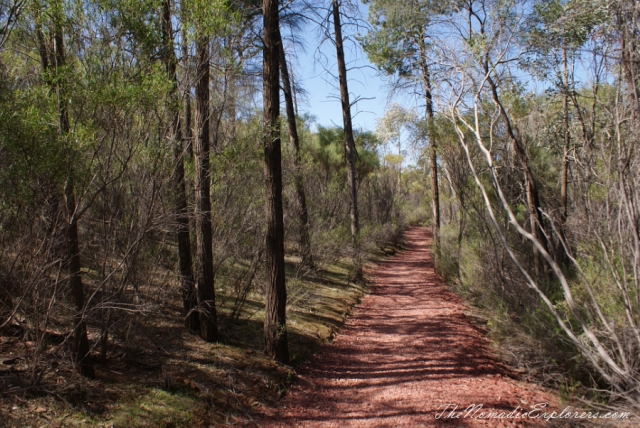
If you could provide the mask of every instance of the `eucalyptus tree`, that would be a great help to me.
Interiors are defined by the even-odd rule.
[[[505,96],[514,86],[509,78],[502,78],[513,69],[511,63],[518,60],[521,55],[521,50],[512,40],[518,37],[524,30],[525,3],[494,4],[489,1],[482,0],[463,4],[461,10],[466,16],[465,23],[468,29],[460,30],[461,37],[468,48],[467,58],[471,60],[476,67],[467,67],[480,75],[488,90],[485,94],[496,107],[497,116],[502,123],[505,136],[524,176],[524,186],[529,217],[529,229],[547,252],[549,246],[542,210],[539,187],[522,136],[518,131],[513,117],[507,109]],[[533,257],[538,274],[542,276],[544,269],[544,262],[537,246],[532,245]]]
[[[142,243],[151,225],[158,194],[158,172],[162,157],[148,154],[157,152],[157,100],[163,99],[162,82],[154,72],[146,48],[160,45],[151,42],[154,32],[138,39],[139,33],[123,42],[133,31],[121,26],[119,3],[84,4],[82,9],[69,1],[31,1],[29,11],[8,42],[14,45],[23,43],[39,55],[41,74],[33,73],[34,57],[14,50],[10,55],[15,67],[11,79],[21,79],[26,71],[37,77],[11,90],[16,97],[39,92],[41,100],[31,99],[32,106],[46,106],[39,114],[51,124],[55,122],[56,135],[51,145],[56,154],[58,175],[63,176],[64,185],[47,178],[50,195],[46,203],[47,235],[40,242],[24,250],[37,255],[44,266],[59,266],[68,270],[68,275],[41,273],[48,288],[31,288],[35,301],[45,296],[50,299],[42,316],[45,324],[60,315],[57,294],[65,290],[72,299],[74,315],[73,358],[84,375],[93,376],[87,328],[99,320],[101,325],[100,340],[105,352],[112,314],[120,309],[137,312],[140,307],[127,301],[127,285],[138,287],[135,272]],[[63,249],[44,254],[36,248],[51,239],[64,241]],[[152,166],[145,175],[129,168],[130,163],[145,162]],[[47,326],[38,324],[38,312],[32,312],[36,335],[44,334]],[[21,267],[17,281],[28,283],[30,274]],[[11,270],[20,267],[25,259],[17,253]],[[43,156],[43,146],[32,151],[35,158]],[[30,218],[38,224],[33,210],[25,219]],[[16,126],[16,116],[7,119]],[[103,38],[97,43],[97,32]],[[124,180],[130,184],[125,191]]]
[[[419,120],[413,111],[410,111],[397,104],[392,104],[388,108],[383,117],[378,120],[376,126],[376,135],[387,147],[383,158],[391,170],[398,169],[395,171],[396,179],[394,185],[391,187],[392,201],[398,201],[391,204],[394,211],[398,211],[400,204],[398,197],[401,193],[402,186],[403,164],[407,150],[403,149],[403,143],[408,144],[409,135],[416,126]],[[397,154],[392,154],[393,147],[388,146],[397,146]]]
[[[640,280],[637,280],[640,276],[640,202],[638,194],[640,187],[638,180],[638,165],[632,160],[637,159],[638,149],[637,145],[640,138],[640,3],[628,0],[621,0],[614,9],[615,24],[619,35],[620,64],[623,72],[626,89],[626,96],[629,105],[630,115],[621,115],[617,129],[618,135],[625,121],[625,116],[631,120],[630,135],[625,141],[618,141],[619,147],[618,169],[619,173],[619,186],[625,210],[627,224],[632,225],[630,232],[633,237],[634,261],[634,271],[636,279],[636,302],[640,303]]]
[[[195,205],[197,275],[198,281],[198,302],[200,314],[200,329],[202,338],[209,342],[217,342],[217,324],[215,300],[211,219],[211,208],[210,187],[211,183],[210,166],[210,115],[209,82],[210,38],[199,32],[196,36],[196,137],[194,143],[196,204]]]

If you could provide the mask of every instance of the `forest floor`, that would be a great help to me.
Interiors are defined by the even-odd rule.
[[[96,372],[96,379],[85,379],[72,368],[68,355],[68,335],[63,328],[72,322],[61,318],[40,338],[15,325],[0,331],[0,428],[51,427],[139,428],[176,427],[204,427],[242,424],[245,419],[251,419],[255,408],[272,407],[296,379],[294,368],[309,361],[320,346],[331,340],[353,308],[366,293],[366,285],[352,283],[353,268],[349,261],[338,255],[324,258],[312,271],[301,267],[299,257],[287,257],[288,318],[289,348],[293,366],[277,364],[265,355],[262,331],[264,302],[262,289],[253,289],[242,304],[238,319],[233,316],[237,292],[234,281],[218,277],[216,289],[220,341],[214,344],[205,342],[185,329],[178,283],[163,280],[175,266],[159,265],[147,275],[154,279],[140,284],[137,293],[145,311],[138,313],[115,313],[119,333],[110,335],[106,363],[98,363],[99,347],[92,351]],[[379,254],[370,256],[373,264],[395,251],[394,247],[380,243]],[[89,322],[90,343],[99,344],[99,324]],[[240,266],[236,277],[248,268]]]
[[[460,299],[447,286],[442,278],[435,273],[430,247],[431,239],[426,228],[410,228],[405,235],[405,250],[383,263],[374,270],[370,293],[357,308],[333,342],[323,347],[315,360],[298,371],[302,381],[293,387],[276,408],[264,408],[262,417],[254,422],[259,427],[384,427],[455,426],[459,427],[500,426],[578,426],[577,421],[545,420],[541,418],[487,418],[489,413],[521,415],[536,408],[538,415],[565,408],[557,396],[537,385],[518,380],[518,373],[500,362],[481,328]]]

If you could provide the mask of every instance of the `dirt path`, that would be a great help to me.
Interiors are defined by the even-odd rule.
[[[333,342],[326,346],[309,368],[301,371],[305,379],[292,389],[275,412],[256,422],[262,427],[349,427],[450,426],[465,427],[488,426],[527,426],[543,424],[543,420],[481,419],[481,411],[509,412],[513,410],[528,411],[537,403],[553,402],[554,398],[535,386],[522,383],[511,378],[511,372],[494,358],[487,341],[472,325],[459,298],[447,289],[441,278],[434,273],[428,233],[425,228],[412,228],[404,235],[409,248],[382,264],[376,271],[371,291]],[[452,408],[444,412],[446,404],[457,405],[457,411],[463,411],[471,405],[483,405],[474,417],[450,418]],[[551,407],[559,408],[557,402]]]

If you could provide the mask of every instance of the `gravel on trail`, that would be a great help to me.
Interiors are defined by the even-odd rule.
[[[326,345],[309,365],[300,370],[302,381],[293,386],[276,409],[267,409],[255,423],[261,427],[445,427],[558,426],[539,417],[524,419],[517,417],[535,408],[534,416],[562,408],[555,397],[536,385],[517,381],[514,373],[497,359],[488,341],[472,323],[462,302],[435,272],[430,247],[431,241],[428,229],[415,227],[405,233],[406,249],[380,265],[374,272],[369,294],[365,297],[332,343]]]

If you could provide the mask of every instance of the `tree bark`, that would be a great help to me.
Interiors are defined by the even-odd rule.
[[[332,0],[332,9],[334,24],[339,83],[340,89],[344,131],[344,147],[347,166],[347,177],[350,194],[350,213],[352,241],[357,253],[358,252],[359,220],[357,193],[357,179],[355,169],[355,163],[356,151],[354,139],[349,96],[347,81],[347,75],[344,51],[338,0]]]
[[[263,93],[264,139],[265,212],[267,224],[266,245],[266,266],[268,278],[265,307],[264,330],[266,355],[280,362],[287,364],[289,359],[286,324],[286,291],[284,257],[284,231],[282,195],[281,146],[279,127],[279,21],[277,0],[263,0],[264,37],[263,58]]]
[[[208,37],[198,34],[196,41],[196,68],[197,72],[196,89],[196,111],[197,133],[194,146],[195,168],[195,185],[196,248],[198,296],[198,305],[201,337],[208,342],[214,342],[218,340],[214,284],[212,238],[210,187],[211,182],[210,173],[210,131],[209,127],[210,117],[209,91],[210,75],[209,65],[210,49]]]
[[[183,156],[182,134],[180,116],[180,108],[176,70],[177,60],[175,53],[171,24],[171,0],[164,0],[163,5],[163,17],[162,21],[163,39],[163,59],[167,76],[173,82],[169,99],[170,122],[169,135],[173,150],[173,167],[172,180],[179,263],[180,286],[183,303],[186,327],[191,331],[197,331],[199,327],[199,318],[197,310],[197,301],[191,254],[189,225]]]
[[[301,167],[299,138],[297,128],[292,86],[288,69],[285,52],[280,33],[278,30],[278,36],[279,40],[278,44],[280,68],[287,115],[287,121],[290,139],[290,143],[294,153],[293,161],[294,163],[294,179],[299,212],[299,219],[300,223],[299,234],[299,244],[302,257],[302,264],[312,267],[313,263],[311,252],[311,246],[309,234],[309,219]]]

